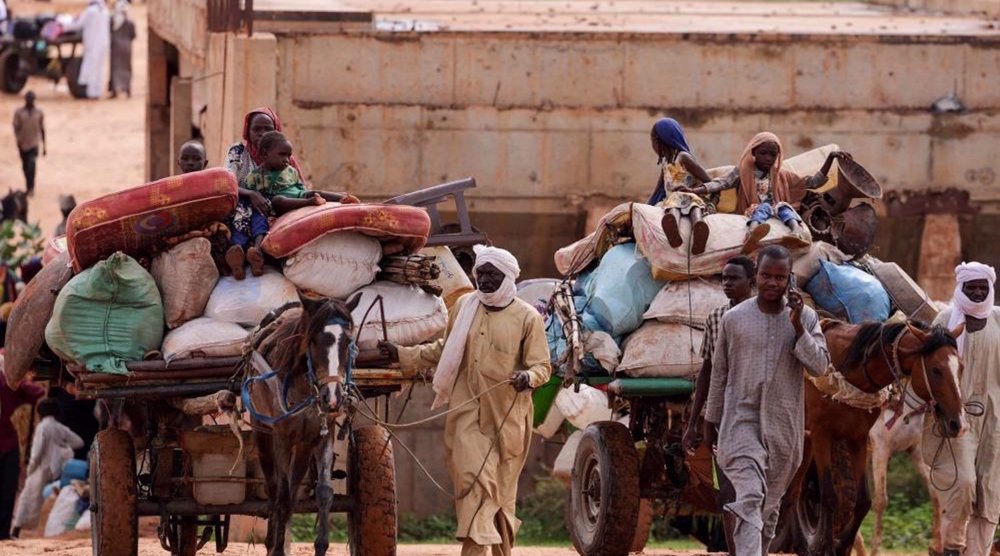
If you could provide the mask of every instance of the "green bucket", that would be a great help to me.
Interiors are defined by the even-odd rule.
[[[533,423],[533,427],[538,427],[544,422],[561,388],[562,378],[553,375],[547,383],[535,389],[532,396],[534,406]]]

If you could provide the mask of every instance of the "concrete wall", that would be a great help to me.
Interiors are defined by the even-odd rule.
[[[688,40],[675,35],[565,37],[560,35],[486,35],[474,37],[440,33],[420,35],[329,35],[278,39],[278,107],[286,121],[295,123],[293,133],[314,181],[323,186],[378,197],[468,174],[479,179],[483,207],[510,206],[504,199],[522,199],[516,210],[550,212],[595,196],[642,198],[651,188],[656,171],[647,133],[654,118],[670,113],[685,125],[696,154],[708,166],[731,164],[753,133],[766,128],[781,134],[791,154],[830,142],[852,151],[891,189],[956,186],[969,189],[977,200],[997,200],[994,153],[1000,122],[995,113],[1000,101],[994,68],[1000,67],[1000,43],[917,40],[886,42],[861,38],[816,38],[747,42],[739,40]],[[970,110],[964,115],[931,115],[931,103],[954,90]]]
[[[950,13],[963,14],[979,14],[994,18],[1000,18],[1000,0],[870,0],[874,3],[894,6],[903,8],[933,10]]]

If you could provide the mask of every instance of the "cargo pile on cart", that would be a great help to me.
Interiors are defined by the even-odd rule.
[[[471,230],[461,191],[476,186],[471,179],[411,193],[380,204],[326,204],[290,212],[274,220],[262,246],[269,262],[262,274],[241,279],[224,275],[228,230],[224,223],[237,204],[236,179],[226,170],[212,169],[155,182],[82,203],[69,216],[66,236],[49,242],[43,268],[22,292],[9,317],[3,378],[13,386],[31,372],[56,384],[74,383],[77,398],[105,400],[111,427],[98,434],[91,452],[89,476],[95,555],[134,554],[138,515],[161,516],[160,543],[173,554],[192,555],[214,535],[217,549],[225,549],[230,515],[267,516],[268,502],[254,438],[243,421],[239,396],[247,339],[271,312],[301,303],[301,298],[358,299],[353,315],[359,352],[350,381],[361,398],[389,395],[412,379],[380,357],[376,343],[385,339],[400,345],[414,345],[438,337],[447,326],[448,306],[473,287],[447,246],[483,240]],[[348,423],[341,437],[351,469],[392,468],[370,458],[392,458],[391,446],[370,447],[363,430],[351,431]],[[369,510],[350,493],[359,491],[358,474],[345,471],[332,508],[352,514]],[[462,220],[458,233],[443,233],[435,204],[454,197]],[[395,512],[371,534],[395,536]],[[233,425],[203,426],[203,416],[225,414]],[[394,495],[393,476],[381,487]],[[313,500],[309,500],[294,511],[310,511]]]
[[[702,361],[700,353],[706,319],[713,310],[727,303],[719,276],[726,260],[740,254],[747,225],[744,216],[725,213],[727,201],[723,196],[719,213],[704,217],[711,231],[704,253],[689,255],[690,225],[681,218],[682,246],[671,247],[662,228],[663,208],[639,203],[625,203],[606,213],[593,233],[555,253],[555,262],[564,279],[524,285],[523,294],[545,311],[548,340],[556,378],[536,392],[535,428],[546,438],[563,431],[567,420],[574,428],[555,464],[554,474],[572,486],[567,522],[575,545],[580,554],[616,554],[644,546],[652,500],[662,500],[666,514],[676,516],[674,525],[698,535],[712,549],[726,549],[717,531],[704,529],[692,515],[717,513],[709,454],[705,447],[689,458],[679,444],[690,415],[689,402]],[[809,305],[821,315],[851,322],[884,321],[897,313],[929,323],[937,313],[932,301],[899,267],[868,255],[877,226],[872,202],[882,196],[878,182],[857,163],[840,161],[839,169],[823,189],[807,193],[800,210],[810,238],[807,247],[789,237],[791,231],[776,219],[759,246],[782,244],[792,251],[795,280]],[[801,174],[814,173],[834,145],[791,158],[787,164]],[[601,489],[607,484],[619,485],[614,495]],[[614,453],[615,462],[600,459]]]

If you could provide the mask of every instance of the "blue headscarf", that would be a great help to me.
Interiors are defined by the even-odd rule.
[[[682,128],[678,122],[672,118],[661,118],[653,126],[653,135],[664,145],[669,148],[689,153],[690,149],[687,143],[685,135]],[[666,198],[666,194],[661,175],[656,187],[647,204],[654,205]]]
[[[673,149],[685,152],[690,152],[683,129],[677,121],[671,118],[662,118],[655,123],[653,127],[653,131],[658,140],[666,146]]]

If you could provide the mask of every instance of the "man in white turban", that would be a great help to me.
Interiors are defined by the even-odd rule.
[[[435,407],[448,402],[454,411],[448,415],[445,430],[445,447],[455,491],[455,502],[458,525],[456,537],[463,542],[462,556],[509,556],[520,524],[515,515],[517,484],[527,456],[531,436],[532,402],[529,390],[547,382],[552,371],[542,318],[532,306],[516,298],[515,281],[520,272],[517,260],[506,250],[476,245],[474,272],[477,290],[460,298],[452,308],[446,337],[433,343],[414,347],[401,347],[383,342],[382,348],[405,369],[436,368],[434,375]]]
[[[995,270],[989,266],[974,262],[960,264],[956,269],[956,287],[950,307],[938,316],[934,323],[954,330],[964,324],[964,330],[957,339],[961,362],[955,360],[952,371],[959,374],[960,389],[969,410],[967,433],[951,441],[955,463],[945,439],[934,429],[934,420],[926,419],[923,441],[923,453],[926,464],[931,465],[935,484],[952,487],[935,495],[939,498],[942,546],[932,547],[932,551],[947,556],[989,556],[1000,514],[1000,379],[1000,308],[994,307]],[[978,416],[977,406],[981,403],[986,413]]]

